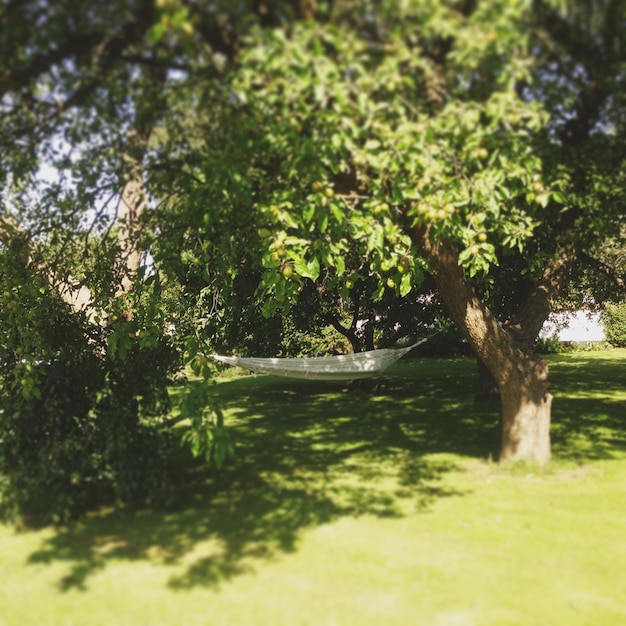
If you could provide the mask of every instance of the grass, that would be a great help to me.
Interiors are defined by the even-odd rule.
[[[348,391],[342,384],[314,383],[266,377],[228,377],[214,387],[222,402],[237,445],[237,458],[216,477],[196,467],[193,482],[181,492],[178,504],[170,511],[102,511],[66,528],[21,531],[0,526],[0,626],[281,625],[529,625],[626,625],[626,350],[551,356],[554,461],[545,472],[526,467],[503,468],[488,460],[498,445],[498,404],[474,404],[475,368],[471,359],[441,361],[406,358],[369,386]]]

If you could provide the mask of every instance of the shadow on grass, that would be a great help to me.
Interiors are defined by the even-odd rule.
[[[236,378],[217,384],[215,390],[225,409],[236,447],[236,458],[219,473],[208,471],[197,464],[189,463],[189,479],[180,491],[176,508],[167,512],[100,512],[56,533],[29,557],[31,563],[67,562],[69,573],[58,583],[61,590],[86,589],[90,578],[114,562],[139,560],[172,567],[165,585],[180,590],[198,586],[215,587],[233,577],[256,569],[263,560],[296,550],[304,530],[346,517],[364,516],[394,518],[427,510],[439,498],[463,496],[444,476],[459,469],[453,455],[485,458],[497,450],[499,402],[474,404],[475,368],[472,358],[446,361],[407,359],[390,370],[390,374],[348,391],[343,384],[285,380],[272,377]],[[608,411],[602,424],[597,400],[583,408],[575,393],[560,400],[557,391],[555,429],[559,447],[580,436],[588,442],[591,432],[611,433],[613,444],[603,435],[603,445],[581,451],[589,457],[611,453],[612,445],[622,446],[614,407],[602,404]],[[556,364],[556,382],[568,390],[575,388],[579,380],[571,371]],[[618,384],[613,368],[608,378]]]
[[[442,479],[446,473],[458,469],[453,459],[427,454],[445,452],[487,456],[498,410],[485,421],[473,402],[473,367],[455,361],[438,367],[438,372],[409,359],[402,367],[366,386],[349,390],[342,384],[296,381],[267,377],[233,379],[216,385],[216,392],[224,406],[236,448],[236,458],[217,474],[189,462],[189,475],[173,511],[100,512],[55,533],[28,559],[31,563],[67,562],[69,572],[59,583],[60,590],[87,589],[90,578],[113,562],[143,560],[172,567],[167,585],[174,590],[200,585],[211,586],[257,567],[260,560],[296,550],[303,530],[349,516],[397,517],[426,510],[438,498],[462,495]]]
[[[612,459],[626,454],[626,356],[626,350],[613,350],[599,353],[587,352],[558,355],[549,357],[551,386],[555,398],[552,410],[552,441],[554,455],[559,458],[577,462]]]

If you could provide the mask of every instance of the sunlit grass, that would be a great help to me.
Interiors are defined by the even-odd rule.
[[[224,406],[238,451],[235,460],[217,475],[190,465],[190,484],[180,491],[178,503],[168,512],[103,511],[66,528],[21,532],[0,526],[0,626],[184,625],[387,625],[626,624],[626,350],[550,356],[552,374],[554,462],[545,472],[526,467],[503,468],[491,461],[498,441],[498,403],[474,403],[475,367],[470,359],[442,361],[405,358],[385,376],[353,391],[340,384],[232,376],[214,387]]]

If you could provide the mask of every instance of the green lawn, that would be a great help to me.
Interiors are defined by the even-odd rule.
[[[474,404],[474,363],[471,359],[439,360],[406,358],[366,388],[346,390],[344,385],[258,377],[230,377],[216,384],[215,392],[224,403],[237,447],[237,458],[215,478],[195,469],[195,483],[181,491],[178,504],[168,512],[103,511],[67,528],[20,531],[0,526],[0,626],[283,625],[498,625],[626,625],[626,350],[605,352],[575,353],[552,357],[554,463],[543,473],[526,467],[504,469],[489,460],[497,445],[498,404]]]

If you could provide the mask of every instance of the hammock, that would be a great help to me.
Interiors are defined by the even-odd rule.
[[[287,377],[320,380],[349,380],[374,376],[381,373],[412,349],[428,340],[424,339],[410,346],[398,349],[381,349],[357,353],[325,357],[295,358],[267,358],[224,356],[215,354],[211,355],[213,359],[229,365],[241,367],[256,373],[270,374]]]

